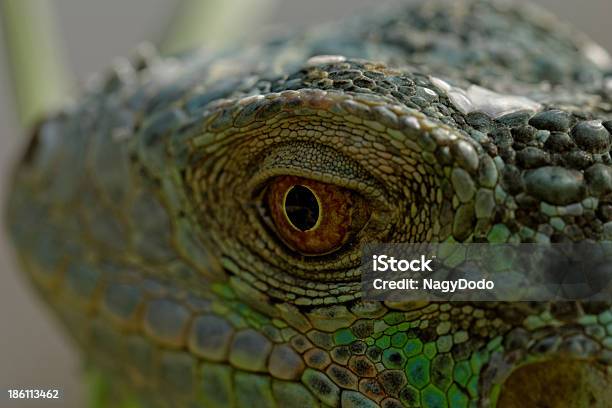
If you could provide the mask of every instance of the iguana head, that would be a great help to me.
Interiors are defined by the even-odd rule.
[[[178,59],[160,59],[120,69],[107,82],[84,94],[80,104],[41,125],[18,172],[10,209],[12,231],[27,268],[73,332],[94,365],[107,374],[119,394],[137,395],[171,404],[283,406],[461,406],[512,403],[524,381],[548,371],[556,395],[548,396],[534,383],[531,394],[537,402],[567,399],[605,401],[609,352],[609,304],[407,303],[363,302],[359,269],[362,245],[374,242],[557,242],[611,239],[612,179],[609,99],[604,88],[605,72],[585,56],[581,43],[537,24],[518,32],[537,43],[517,41],[518,55],[530,55],[538,44],[556,45],[564,64],[544,87],[540,76],[525,77],[538,63],[484,62],[472,54],[489,30],[488,18],[524,22],[526,16],[468,1],[470,9],[480,5],[488,17],[472,33],[464,8],[435,10],[467,38],[465,47],[436,75],[445,41],[429,7],[407,9],[406,19],[423,20],[422,33],[438,41],[415,51],[398,35],[402,20],[394,17],[340,31],[354,36],[307,35],[215,58],[194,54]],[[560,373],[569,371],[569,360],[582,379],[572,392]],[[429,56],[432,68],[412,66],[410,57]],[[513,24],[503,24],[506,35],[514,34]],[[316,55],[321,49],[336,51],[334,55]],[[546,51],[544,62],[557,61]],[[476,66],[482,75],[471,81]]]

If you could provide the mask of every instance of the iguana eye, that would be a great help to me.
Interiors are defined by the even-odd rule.
[[[327,254],[336,250],[343,246],[361,230],[369,217],[369,213],[365,200],[353,191],[330,184],[294,176],[283,176],[274,178],[268,188],[265,199],[276,231],[282,241],[292,249],[304,255],[314,256]]]

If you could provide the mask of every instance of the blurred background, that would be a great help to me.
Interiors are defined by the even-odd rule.
[[[1,228],[0,233],[0,392],[5,393],[8,388],[61,388],[64,399],[51,403],[47,401],[25,401],[7,406],[6,394],[0,397],[0,406],[9,408],[22,406],[33,407],[51,406],[74,408],[86,406],[86,392],[80,381],[82,377],[77,353],[45,307],[32,292],[27,281],[18,272],[13,253]],[[130,56],[138,44],[144,41],[156,41],[165,32],[171,18],[176,12],[180,0],[53,0],[59,29],[65,48],[67,60],[78,81],[84,81],[93,73],[103,71],[116,56]],[[369,7],[379,7],[385,3],[397,3],[401,0],[264,0],[265,8],[259,13],[254,13],[241,24],[224,27],[228,34],[235,34],[235,30],[247,30],[250,38],[267,35],[272,32],[334,20],[348,14],[354,14]],[[12,86],[0,31],[0,210],[4,215],[3,204],[10,168],[21,148],[25,135],[20,127],[12,95]],[[539,0],[531,2],[543,5],[564,20],[581,29],[607,49],[612,51],[612,25],[608,22],[612,11],[612,2],[608,0],[592,0],[578,4],[573,0]]]

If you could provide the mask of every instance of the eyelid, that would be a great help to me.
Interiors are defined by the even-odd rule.
[[[320,182],[327,183],[354,190],[366,197],[377,198],[384,194],[383,188],[359,163],[329,147],[311,142],[299,142],[277,146],[272,150],[268,150],[255,161],[257,165],[252,172],[254,174],[247,183],[247,189],[257,194],[271,178],[290,175],[312,179]]]

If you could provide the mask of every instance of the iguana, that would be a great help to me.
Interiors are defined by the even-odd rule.
[[[344,21],[235,50],[216,53],[196,51],[163,58],[148,49],[116,66],[105,80],[87,86],[76,102],[39,124],[15,173],[8,211],[10,231],[25,270],[81,348],[85,360],[105,386],[98,405],[140,407],[525,407],[611,406],[612,311],[609,303],[375,302],[360,299],[360,247],[371,242],[559,242],[612,240],[612,161],[610,155],[612,120],[612,58],[589,39],[533,7],[476,0],[450,1],[435,0]]]

